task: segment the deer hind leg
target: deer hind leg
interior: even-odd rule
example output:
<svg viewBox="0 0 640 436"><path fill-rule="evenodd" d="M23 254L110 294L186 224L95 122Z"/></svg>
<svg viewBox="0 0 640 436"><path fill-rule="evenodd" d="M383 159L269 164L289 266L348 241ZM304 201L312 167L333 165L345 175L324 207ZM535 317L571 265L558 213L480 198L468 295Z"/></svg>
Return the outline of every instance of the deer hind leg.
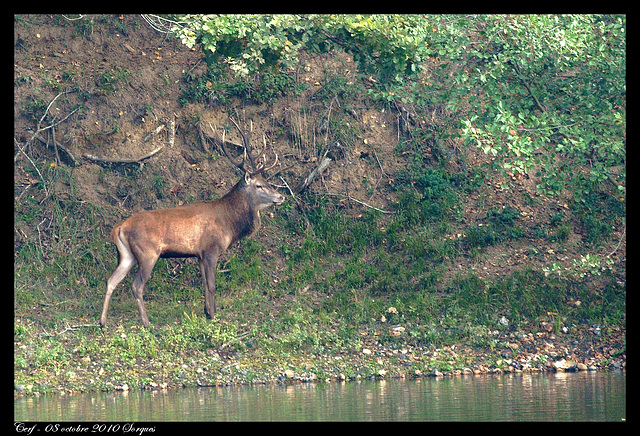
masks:
<svg viewBox="0 0 640 436"><path fill-rule="evenodd" d="M154 266L160 256L156 256L143 260L139 260L139 269L136 275L133 285L133 293L144 327L149 328L149 322L146 310L144 306L143 294L144 292L144 286L150 276Z"/></svg>
<svg viewBox="0 0 640 436"><path fill-rule="evenodd" d="M107 314L111 296L114 290L120 282L121 282L131 269L135 263L135 258L127 246L118 240L116 244L119 252L119 263L116 269L108 279L107 282L107 288L100 321L100 325L104 327L106 326Z"/></svg>

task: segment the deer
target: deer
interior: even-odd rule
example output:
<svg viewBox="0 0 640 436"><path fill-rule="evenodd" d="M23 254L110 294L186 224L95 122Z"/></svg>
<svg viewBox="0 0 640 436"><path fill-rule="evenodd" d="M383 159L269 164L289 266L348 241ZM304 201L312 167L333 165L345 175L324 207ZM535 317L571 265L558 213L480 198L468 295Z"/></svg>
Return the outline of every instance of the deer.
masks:
<svg viewBox="0 0 640 436"><path fill-rule="evenodd" d="M262 173L277 164L277 153L274 164L268 168L256 162L267 149L266 138L262 137L265 146L258 157L254 156L250 142L250 133L243 132L236 122L232 119L242 138L245 153L242 160L233 157L225 147L225 130L221 139L213 128L213 139L222 149L228 160L244 174L239 181L222 198L211 201L201 201L171 208L141 211L114 226L110 234L110 239L116 246L119 256L119 262L115 270L107 280L106 293L99 324L104 328L107 323L107 313L111 296L114 290L137 262L139 267L132 286L134 298L145 329L150 325L143 299L144 287L155 265L159 258L175 258L196 257L199 262L205 288L205 300L204 311L207 319L212 319L216 313L215 296L215 280L217 264L220 257L233 244L243 238L253 235L261 226L260 211L272 205L282 204L286 198L263 178ZM247 158L251 169L246 168Z"/></svg>

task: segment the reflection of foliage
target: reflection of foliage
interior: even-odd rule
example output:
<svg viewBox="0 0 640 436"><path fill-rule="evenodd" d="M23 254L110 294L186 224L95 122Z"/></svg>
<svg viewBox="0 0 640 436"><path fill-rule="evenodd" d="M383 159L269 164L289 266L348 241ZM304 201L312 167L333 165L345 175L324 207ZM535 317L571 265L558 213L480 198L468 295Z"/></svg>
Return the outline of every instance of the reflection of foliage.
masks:
<svg viewBox="0 0 640 436"><path fill-rule="evenodd" d="M578 199L603 182L612 182L623 195L625 178L626 83L626 16L568 15L476 16L378 15L186 15L177 17L175 30L189 48L199 43L210 61L222 59L238 76L247 76L260 71L296 66L300 50L319 52L338 47L352 54L360 69L375 85L369 92L381 101L398 102L418 110L436 106L445 107L463 121L462 132L452 125L450 135L460 135L493 157L493 166L505 173L533 173L542 178L538 188L541 193L552 195L568 188Z"/></svg>

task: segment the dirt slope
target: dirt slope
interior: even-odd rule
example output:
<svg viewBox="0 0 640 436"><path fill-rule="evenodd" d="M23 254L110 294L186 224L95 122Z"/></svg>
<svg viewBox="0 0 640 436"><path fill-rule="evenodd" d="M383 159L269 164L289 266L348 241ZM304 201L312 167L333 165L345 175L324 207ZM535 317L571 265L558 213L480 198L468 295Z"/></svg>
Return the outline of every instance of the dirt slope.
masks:
<svg viewBox="0 0 640 436"><path fill-rule="evenodd" d="M32 143L26 153L34 160L46 162L53 175L45 174L49 189L63 196L69 194L98 208L105 219L103 231L135 211L170 206L222 196L237 179L237 173L206 136L211 126L229 125L229 116L237 117L244 126L253 125L252 140L260 147L263 134L280 158L270 180L285 192L306 177L326 154L333 162L310 189L320 195L338 196L345 204L345 212L356 216L369 206L390 212L395 196L387 187L394 184L397 171L407 166L407 157L395 150L398 143L398 115L354 100L351 107L353 129L348 144L328 141L324 124L331 119L339 100L319 106L316 96L322 78L333 71L355 71L355 66L348 56L333 54L305 58L297 74L300 82L309 85L299 96L280 98L273 104L247 104L237 101L223 107L214 101L181 105L178 100L183 90L185 71L197 76L207 70L201 51L188 49L178 41L151 29L139 15L88 16L74 21L71 16L29 15L14 18L14 124L16 140L23 145L29 140L50 103L57 96L41 126L60 122ZM489 179L464 203L464 228L452 229L449 239L462 239L468 227L478 225L489 207L510 207L520 212L527 231L562 210L568 221L572 219L564 199L526 203L523 199L536 197L534 180L527 178L512 179L515 189L505 190L502 182ZM556 261L567 265L580 254L581 234L572 230L559 253L555 243L522 239L510 244L489 246L484 257L455 259L452 274L469 269L482 277L500 276L525 265L541 266ZM16 148L15 197L22 200L37 181L24 154ZM620 228L616 228L604 252L613 252L616 259L625 254L626 241ZM156 154L135 164L111 165L83 157L88 155L106 159L137 159L161 148ZM486 158L476 150L464 150L468 165L479 165ZM17 244L36 235L35 228L18 228L15 233ZM169 145L171 134L168 126L144 141L158 127L175 123L174 145ZM237 133L230 132L231 139L241 143ZM462 145L451 143L452 150Z"/></svg>

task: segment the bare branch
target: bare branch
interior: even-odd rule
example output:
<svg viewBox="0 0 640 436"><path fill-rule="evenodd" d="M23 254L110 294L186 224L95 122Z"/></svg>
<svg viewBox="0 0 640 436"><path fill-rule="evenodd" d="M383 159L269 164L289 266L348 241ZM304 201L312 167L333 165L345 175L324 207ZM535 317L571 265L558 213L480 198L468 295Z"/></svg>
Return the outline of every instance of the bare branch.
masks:
<svg viewBox="0 0 640 436"><path fill-rule="evenodd" d="M613 251L609 253L606 257L611 257L619 248L625 236L626 230L626 225L619 240L619 241L617 245Z"/></svg>
<svg viewBox="0 0 640 436"><path fill-rule="evenodd" d="M295 192L299 193L306 189L310 185L317 175L322 173L330 163L331 159L325 156L317 167L300 183L295 187Z"/></svg>
<svg viewBox="0 0 640 436"><path fill-rule="evenodd" d="M533 92L531 88L522 74L516 62L508 62L513 68L516 72L518 77L527 90L530 95L534 100L539 109L544 113L547 113L547 108L541 103L537 97Z"/></svg>
<svg viewBox="0 0 640 436"><path fill-rule="evenodd" d="M83 154L82 157L89 160L97 162L110 163L137 163L150 157L154 155L164 148L164 146L160 146L151 152L137 158L132 159L126 158L104 158L95 156L88 154Z"/></svg>
<svg viewBox="0 0 640 436"><path fill-rule="evenodd" d="M175 139L175 116L168 122L169 130L169 147L173 147Z"/></svg>
<svg viewBox="0 0 640 436"><path fill-rule="evenodd" d="M151 14L141 14L142 18L155 30L161 33L170 34L168 33L173 33L176 31L174 26L180 26L183 24L157 15Z"/></svg>
<svg viewBox="0 0 640 436"><path fill-rule="evenodd" d="M148 141L151 137L156 135L165 128L165 125L163 124L159 126L158 127L148 134L143 138L143 142L144 142Z"/></svg>
<svg viewBox="0 0 640 436"><path fill-rule="evenodd" d="M53 138L52 142L57 149L63 152L67 159L67 164L73 167L75 167L79 165L75 157L71 151L66 147L62 144L58 142ZM46 145L48 142L42 135L38 135L34 138L37 139ZM54 132L54 129L51 130Z"/></svg>
<svg viewBox="0 0 640 436"><path fill-rule="evenodd" d="M39 121L36 128L36 134L37 134L54 126L67 119L70 115L76 111L77 111L77 109L73 111L68 115L57 123L51 125L44 128L40 127L48 112L53 103L62 95L72 92L73 91L65 91L63 92L62 92L57 95L53 99L48 105L43 115Z"/></svg>
<svg viewBox="0 0 640 436"><path fill-rule="evenodd" d="M78 20L84 18L84 15L82 14L77 14L80 16L75 18L70 18L63 14L61 15L68 21L73 21Z"/></svg>
<svg viewBox="0 0 640 436"><path fill-rule="evenodd" d="M331 193L327 192L328 193L322 195L325 195L343 197L369 208L370 208L385 214L393 214L396 212L392 211L386 211L370 205L366 203L356 199L352 197L347 194L343 194Z"/></svg>
<svg viewBox="0 0 640 436"><path fill-rule="evenodd" d="M295 202L298 204L299 204L299 202L294 193L287 182L286 181L282 176L279 176L280 180L283 182L285 187L287 188Z"/></svg>
<svg viewBox="0 0 640 436"><path fill-rule="evenodd" d="M17 146L19 150L29 161L35 169L42 181L44 190L45 192L45 197L48 196L48 191L46 183L43 176L42 175L37 167L33 161L20 145L20 144L14 137L14 142L16 146Z"/></svg>

